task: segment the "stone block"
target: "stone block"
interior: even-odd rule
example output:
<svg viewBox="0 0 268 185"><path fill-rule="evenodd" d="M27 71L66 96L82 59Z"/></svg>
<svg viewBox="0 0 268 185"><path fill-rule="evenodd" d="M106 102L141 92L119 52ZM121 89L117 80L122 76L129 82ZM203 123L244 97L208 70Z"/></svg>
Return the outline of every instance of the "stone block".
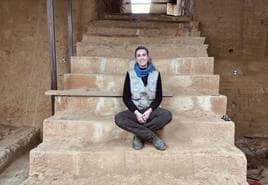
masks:
<svg viewBox="0 0 268 185"><path fill-rule="evenodd" d="M59 173L62 174L74 175L79 178L84 177L88 177L87 178L106 175L132 175L143 174L149 172L152 174L168 174L173 177L180 177L205 178L212 172L205 169L211 168L214 173L221 173L225 172L234 178L238 184L245 184L246 162L244 155L233 146L227 145L200 145L195 146L188 143L170 143L169 148L165 151L158 151L154 148L148 145L146 145L144 149L139 151L133 150L130 145L123 142L115 141L103 145L87 146L75 146L71 144L65 144L65 147L61 147L62 143L53 143L53 146L49 145L50 143L42 144L31 153L31 161L35 161L35 163L40 163L36 167L33 162L31 162L31 174L45 175L48 173L55 172L54 176Z"/></svg>
<svg viewBox="0 0 268 185"><path fill-rule="evenodd" d="M94 36L86 34L84 34L83 37L82 43L92 44L96 44L117 45L122 45L126 46L135 44L136 45L145 45L145 46L149 44L174 44L195 45L203 45L205 40L204 37L192 37L188 36L176 37L168 36L168 35L160 37L153 37L133 36L112 36L114 37L108 36Z"/></svg>
<svg viewBox="0 0 268 185"><path fill-rule="evenodd" d="M78 97L60 96L56 96L55 104L56 112L68 110L73 111L81 110L88 111L90 114L98 116L111 116L123 110L125 110L125 106L122 101L121 97ZM226 106L227 100L225 96L219 95L217 96L176 96L168 98L164 98L161 105L171 111L174 115L184 113L192 113L196 112L209 113L214 113L220 115L226 114Z"/></svg>
<svg viewBox="0 0 268 185"><path fill-rule="evenodd" d="M127 70L133 68L134 63L134 59L120 58L115 58L93 57L72 57L71 70L72 73L82 73L89 74L87 73L100 74L124 74L125 76ZM213 74L214 66L214 58L210 57L199 57L195 58L191 57L186 58L162 59L153 59L153 63L158 71L159 70L162 74L168 73L169 74L185 75L204 74Z"/></svg>
<svg viewBox="0 0 268 185"><path fill-rule="evenodd" d="M198 30L198 28L199 22L193 21L172 22L164 21L156 21L136 20L130 21L126 20L96 20L98 21L94 21L90 22L89 26L92 27L99 27L114 28L112 27L119 28L174 28L178 29L189 28L189 27L194 30Z"/></svg>
<svg viewBox="0 0 268 185"><path fill-rule="evenodd" d="M97 118L84 112L83 114L80 112L64 112L56 114L52 117L45 120L43 124L43 142L55 141L59 142L86 143L105 143L117 139L131 139L133 135L117 127L114 121L114 116L103 118ZM189 115L186 120L184 115L178 115L173 117L173 120L163 129L159 133L164 140L169 141L180 141L200 143L205 142L210 142L227 143L234 144L234 126L233 122L226 122L220 119L220 117L214 116L207 116L192 118Z"/></svg>
<svg viewBox="0 0 268 185"><path fill-rule="evenodd" d="M91 27L87 30L86 34L90 35L105 36L140 36L153 37L160 36L158 37L165 36L174 36L172 37L181 36L200 36L200 31L194 30L192 30L188 28L179 29L173 28L137 28L117 27L113 27L109 28L105 27Z"/></svg>
<svg viewBox="0 0 268 185"><path fill-rule="evenodd" d="M162 75L162 85L164 90L173 94L174 95L218 95L219 85L219 75ZM122 93L123 86L125 77L125 75L109 75L103 74L105 75L99 74L77 74L72 73L64 75L64 89L75 89L95 91L118 92Z"/></svg>
<svg viewBox="0 0 268 185"><path fill-rule="evenodd" d="M163 45L147 45L147 49L148 48L150 52L150 56L154 59L178 58L181 57L208 57L207 50L207 45L198 46L194 45L179 45L173 46L169 44L170 45L165 45L161 44ZM97 47L94 45L88 45L78 44L77 47L77 56L106 57L112 57L114 58L119 56L123 58L128 58L132 56L137 46L138 45L134 45L130 47L114 46L110 46L100 45Z"/></svg>

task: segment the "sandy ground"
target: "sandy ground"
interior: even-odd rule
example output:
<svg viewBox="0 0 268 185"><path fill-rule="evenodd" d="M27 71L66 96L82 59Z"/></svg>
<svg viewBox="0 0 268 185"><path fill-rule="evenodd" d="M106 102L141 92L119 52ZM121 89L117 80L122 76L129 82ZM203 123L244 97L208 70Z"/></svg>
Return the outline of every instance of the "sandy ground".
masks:
<svg viewBox="0 0 268 185"><path fill-rule="evenodd" d="M27 178L29 169L29 151L22 156L17 159L8 167L0 174L0 185L18 185L20 184Z"/></svg>
<svg viewBox="0 0 268 185"><path fill-rule="evenodd" d="M268 167L266 167L263 173L264 178L263 179L262 178L260 182L264 185L268 185Z"/></svg>

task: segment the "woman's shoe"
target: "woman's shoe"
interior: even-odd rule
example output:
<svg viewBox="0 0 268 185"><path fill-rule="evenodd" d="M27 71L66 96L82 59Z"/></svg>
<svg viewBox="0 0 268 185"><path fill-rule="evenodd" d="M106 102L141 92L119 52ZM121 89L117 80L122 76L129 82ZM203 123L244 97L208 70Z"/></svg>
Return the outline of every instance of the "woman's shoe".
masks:
<svg viewBox="0 0 268 185"><path fill-rule="evenodd" d="M161 151L166 150L167 146L164 141L157 136L156 135L152 137L152 142L156 149L161 150Z"/></svg>
<svg viewBox="0 0 268 185"><path fill-rule="evenodd" d="M140 138L139 138L135 135L133 138L133 142L132 145L133 143L133 148L136 150L141 150L144 146L144 144Z"/></svg>

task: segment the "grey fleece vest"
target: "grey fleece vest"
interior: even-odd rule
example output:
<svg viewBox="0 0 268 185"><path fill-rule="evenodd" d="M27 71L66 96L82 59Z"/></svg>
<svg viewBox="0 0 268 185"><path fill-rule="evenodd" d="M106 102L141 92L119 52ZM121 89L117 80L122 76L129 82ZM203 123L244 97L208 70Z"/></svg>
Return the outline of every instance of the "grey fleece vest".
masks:
<svg viewBox="0 0 268 185"><path fill-rule="evenodd" d="M155 98L156 94L157 81L159 73L158 71L153 71L149 74L147 82L147 86L145 87L143 82L142 79L137 76L135 71L134 70L130 70L129 73L130 80L131 98L133 102L137 107L140 111L141 110L147 109Z"/></svg>

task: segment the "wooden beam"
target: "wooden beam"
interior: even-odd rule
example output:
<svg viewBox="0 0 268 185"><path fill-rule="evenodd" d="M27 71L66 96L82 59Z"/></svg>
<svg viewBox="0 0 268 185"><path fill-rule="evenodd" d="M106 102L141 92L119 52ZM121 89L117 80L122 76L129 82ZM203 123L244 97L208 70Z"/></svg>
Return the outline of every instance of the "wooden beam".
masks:
<svg viewBox="0 0 268 185"><path fill-rule="evenodd" d="M68 26L67 30L68 36L68 61L70 65L71 57L72 57L74 53L73 52L73 28L72 11L72 0L68 0L67 3L67 16ZM70 73L70 70L69 71Z"/></svg>
<svg viewBox="0 0 268 185"><path fill-rule="evenodd" d="M56 58L56 54L55 37L55 33L54 14L54 0L47 0L47 10L48 28L48 35L49 53L50 72L51 74L51 89L53 90L57 90L57 71ZM54 105L55 101L55 97L53 96L51 97L52 107L52 116L55 112Z"/></svg>

